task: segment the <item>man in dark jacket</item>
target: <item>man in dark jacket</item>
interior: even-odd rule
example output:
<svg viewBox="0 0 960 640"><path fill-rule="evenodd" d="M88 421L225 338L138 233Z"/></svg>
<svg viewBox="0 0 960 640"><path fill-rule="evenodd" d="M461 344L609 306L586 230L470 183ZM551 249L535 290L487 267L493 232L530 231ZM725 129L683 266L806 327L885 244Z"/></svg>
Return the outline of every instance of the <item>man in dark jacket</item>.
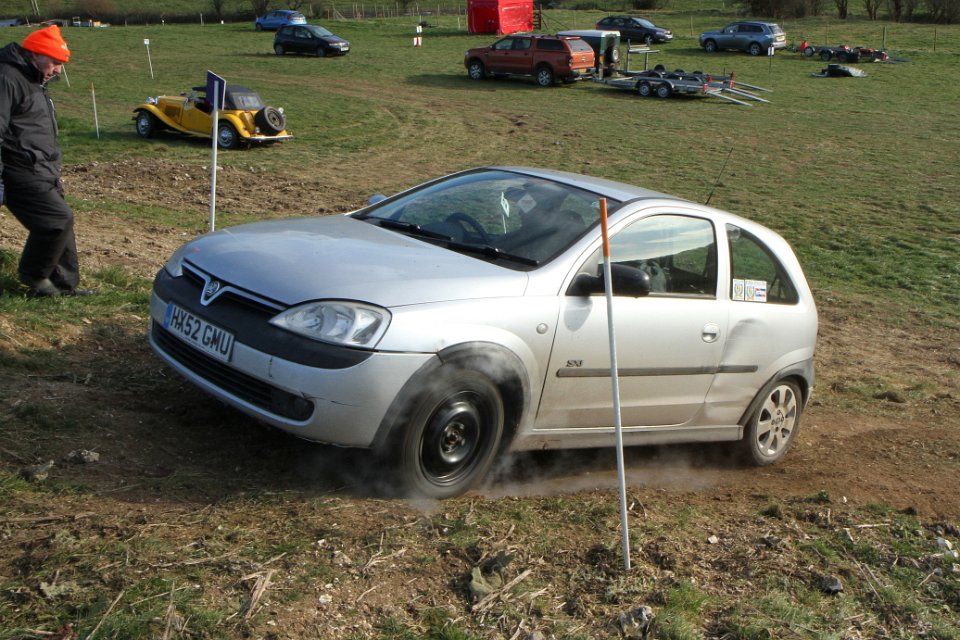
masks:
<svg viewBox="0 0 960 640"><path fill-rule="evenodd" d="M31 32L21 44L11 43L0 50L0 199L29 232L19 264L19 279L36 296L85 295L92 291L79 289L79 264L74 233L74 218L72 210L65 200L60 176L61 154L57 140L58 132L53 103L47 92L47 83L58 78L71 54L57 25Z"/></svg>

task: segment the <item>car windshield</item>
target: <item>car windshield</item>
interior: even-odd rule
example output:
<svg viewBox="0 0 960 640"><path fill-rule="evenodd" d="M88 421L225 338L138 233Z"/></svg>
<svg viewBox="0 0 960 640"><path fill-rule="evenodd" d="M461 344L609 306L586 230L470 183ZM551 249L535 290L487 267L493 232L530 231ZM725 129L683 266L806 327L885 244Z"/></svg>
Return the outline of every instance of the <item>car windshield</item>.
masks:
<svg viewBox="0 0 960 640"><path fill-rule="evenodd" d="M333 36L332 32L322 27L314 25L306 27L316 36L320 37Z"/></svg>
<svg viewBox="0 0 960 640"><path fill-rule="evenodd" d="M445 244L449 249L486 259L502 261L513 268L528 268L547 262L572 244L599 221L600 195L550 180L501 170L480 170L450 177L369 207L354 214L356 218L421 237L428 241ZM608 199L608 210L613 211L621 202Z"/></svg>

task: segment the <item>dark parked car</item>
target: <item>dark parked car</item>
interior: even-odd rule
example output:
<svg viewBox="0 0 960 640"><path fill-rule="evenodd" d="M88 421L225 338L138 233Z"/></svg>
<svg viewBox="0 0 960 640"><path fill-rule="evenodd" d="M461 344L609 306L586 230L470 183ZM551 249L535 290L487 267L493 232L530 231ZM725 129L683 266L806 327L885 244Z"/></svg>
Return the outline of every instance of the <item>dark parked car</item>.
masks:
<svg viewBox="0 0 960 640"><path fill-rule="evenodd" d="M646 19L632 16L620 15L614 15L603 18L596 23L596 29L619 31L622 40L634 43L642 42L647 45L669 42L674 38L670 30L658 27Z"/></svg>
<svg viewBox="0 0 960 640"><path fill-rule="evenodd" d="M276 30L283 26L293 24L306 24L307 20L303 13L297 11L287 10L274 10L268 12L262 16L257 17L255 21L255 28L257 31L266 30Z"/></svg>
<svg viewBox="0 0 960 640"><path fill-rule="evenodd" d="M280 28L275 35L274 48L276 55L283 55L287 53L304 53L315 54L319 56L332 55L346 55L350 50L350 43L346 40L335 35L326 29L316 25L289 25Z"/></svg>
<svg viewBox="0 0 960 640"><path fill-rule="evenodd" d="M775 23L748 21L743 21L730 24L721 30L704 32L699 37L700 44L706 52L712 53L722 49L731 49L749 52L752 56L758 56L767 52L770 48L781 49L786 47L786 39L785 34L781 27Z"/></svg>

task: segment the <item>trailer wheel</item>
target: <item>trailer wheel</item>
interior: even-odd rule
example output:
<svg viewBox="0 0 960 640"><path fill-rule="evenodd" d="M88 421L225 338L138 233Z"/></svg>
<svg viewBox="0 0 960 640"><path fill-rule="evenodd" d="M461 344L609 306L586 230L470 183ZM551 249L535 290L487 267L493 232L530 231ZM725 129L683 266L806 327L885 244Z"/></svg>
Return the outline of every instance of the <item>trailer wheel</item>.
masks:
<svg viewBox="0 0 960 640"><path fill-rule="evenodd" d="M758 56L762 53L763 49L759 43L754 42L750 44L749 48L749 52L751 56Z"/></svg>
<svg viewBox="0 0 960 640"><path fill-rule="evenodd" d="M671 96L672 92L672 87L666 83L662 83L656 87L656 95L661 98L667 98Z"/></svg>
<svg viewBox="0 0 960 640"><path fill-rule="evenodd" d="M703 47L706 53L715 53L718 49L717 45L715 41L711 39L712 40L707 40L703 43Z"/></svg>
<svg viewBox="0 0 960 640"><path fill-rule="evenodd" d="M653 93L653 89L650 83L646 81L643 81L637 84L637 92L639 96L644 97L650 97Z"/></svg>
<svg viewBox="0 0 960 640"><path fill-rule="evenodd" d="M484 79L485 75L486 75L484 66L482 62L478 60L471 60L468 66L468 75L471 79L478 80Z"/></svg>
<svg viewBox="0 0 960 640"><path fill-rule="evenodd" d="M805 57L813 57L815 54L815 50L812 46L808 46L802 50L802 55Z"/></svg>
<svg viewBox="0 0 960 640"><path fill-rule="evenodd" d="M832 57L832 53L828 50L822 50L820 54L820 56L821 60L825 62L829 61Z"/></svg>
<svg viewBox="0 0 960 640"><path fill-rule="evenodd" d="M543 65L536 70L536 80L538 85L542 87L548 87L554 85L554 72L549 66Z"/></svg>

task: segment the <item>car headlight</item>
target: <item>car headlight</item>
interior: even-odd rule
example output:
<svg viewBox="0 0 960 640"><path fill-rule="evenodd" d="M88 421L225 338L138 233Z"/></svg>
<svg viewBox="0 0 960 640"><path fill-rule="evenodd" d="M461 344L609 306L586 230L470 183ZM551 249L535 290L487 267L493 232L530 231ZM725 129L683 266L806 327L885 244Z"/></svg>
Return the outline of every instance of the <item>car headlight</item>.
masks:
<svg viewBox="0 0 960 640"><path fill-rule="evenodd" d="M390 322L390 313L386 309L357 302L347 301L322 301L304 304L290 309L272 318L269 323L284 329L311 339L345 346L374 348L385 332Z"/></svg>
<svg viewBox="0 0 960 640"><path fill-rule="evenodd" d="M175 278L182 276L182 263L185 256L189 250L189 243L178 248L165 263L164 268L170 276Z"/></svg>

